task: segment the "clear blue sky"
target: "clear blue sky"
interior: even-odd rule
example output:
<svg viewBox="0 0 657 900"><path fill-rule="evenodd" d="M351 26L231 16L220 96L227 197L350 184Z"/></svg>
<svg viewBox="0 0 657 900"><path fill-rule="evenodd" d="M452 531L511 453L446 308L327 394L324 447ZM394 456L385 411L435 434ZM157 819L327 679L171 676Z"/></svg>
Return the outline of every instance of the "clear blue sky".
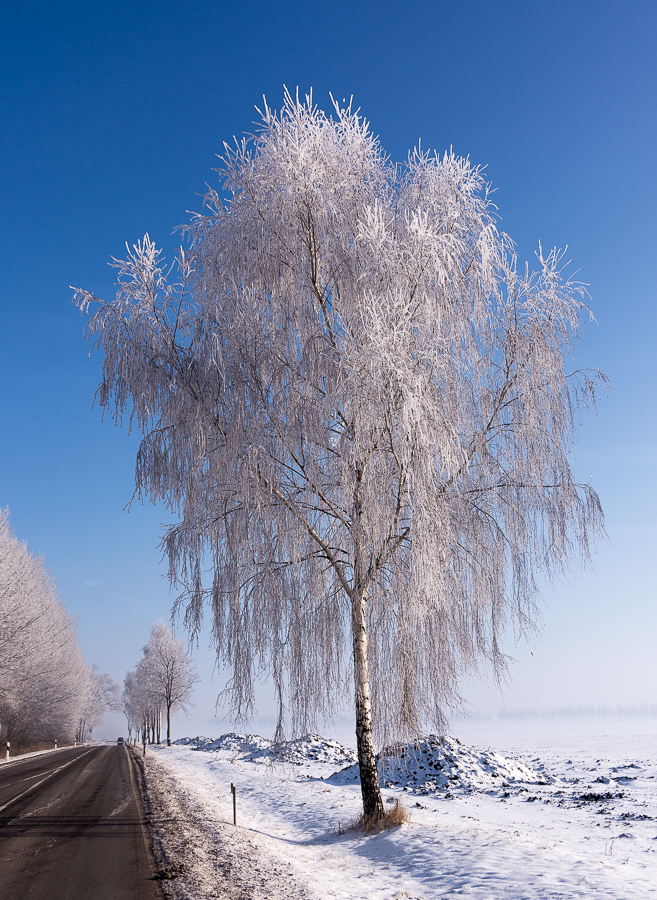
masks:
<svg viewBox="0 0 657 900"><path fill-rule="evenodd" d="M138 505L123 511L131 496L136 440L90 409L101 362L81 339L83 322L71 303L71 283L111 297L113 277L106 263L147 232L169 251L176 244L172 232L199 204L223 141L250 129L263 94L277 108L285 84L305 92L311 85L318 103L353 95L392 158L402 158L420 138L424 147L449 148L488 168L505 230L516 240L521 258L531 258L537 244L567 246L581 279L589 284L598 325L587 328L583 362L604 369L614 383L614 396L601 402L599 420L585 419L575 467L602 495L610 541L595 559L595 571L546 592L544 641L532 649L518 646L506 707L657 703L655 573L655 361L657 6L654 2L441 2L188 2L9 4L3 13L0 59L2 185L0 226L2 339L0 362L0 505L10 506L14 529L51 567L68 608L77 615L84 654L118 679L135 662L154 619L168 616L171 602L157 545L166 512ZM190 729L212 731L212 695L222 684L205 682ZM472 686L467 694L480 712L502 706L499 694ZM205 651L199 664L207 676L213 665Z"/></svg>

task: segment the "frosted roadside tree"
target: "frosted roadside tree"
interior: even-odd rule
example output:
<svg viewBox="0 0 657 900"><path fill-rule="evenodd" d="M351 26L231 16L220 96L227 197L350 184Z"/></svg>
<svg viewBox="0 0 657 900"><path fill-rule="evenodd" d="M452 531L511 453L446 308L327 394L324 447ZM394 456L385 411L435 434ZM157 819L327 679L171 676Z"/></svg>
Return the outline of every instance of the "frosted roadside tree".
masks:
<svg viewBox="0 0 657 900"><path fill-rule="evenodd" d="M87 334L105 354L98 401L119 423L126 414L143 432L135 473L138 494L166 503L179 519L164 535L172 583L182 586L187 623L194 634L208 602L218 656L234 670L227 690L238 715L253 712L255 677L271 669L279 697L279 722L288 711L294 733L335 712L347 691L353 690L364 814L375 819L383 814L374 743L412 737L429 727L442 728L463 674L485 662L500 676L506 666L499 639L511 621L524 633L534 623L538 575L559 573L575 558L585 563L603 520L598 497L590 485L576 484L569 464L579 410L594 401L599 375L570 369L585 307L583 287L564 278L560 252L538 253L538 272L518 271L512 241L499 230L481 173L465 159L415 150L404 165L393 165L359 113L336 104L332 115L287 95L280 115L265 107L257 135L226 149L219 168L223 191L206 194L206 211L187 228L189 246L168 270L148 235L117 265L120 290L112 303L77 290L77 303L94 309Z"/></svg>
<svg viewBox="0 0 657 900"><path fill-rule="evenodd" d="M138 696L134 672L128 672L124 679L124 688L121 696L124 714L127 720L129 738L132 737L133 728L138 735L143 718Z"/></svg>
<svg viewBox="0 0 657 900"><path fill-rule="evenodd" d="M9 691L12 685L19 687L41 670L52 646L56 647L60 639L67 640L66 635L60 635L53 614L57 601L55 583L44 567L43 560L30 553L25 543L19 541L11 530L8 510L0 510L0 635L0 683L5 691Z"/></svg>
<svg viewBox="0 0 657 900"><path fill-rule="evenodd" d="M162 704L153 682L152 672L144 654L132 672L133 680L133 688L132 697L135 708L139 711L138 721L141 721L142 736L145 741L159 744L161 739L162 711ZM143 648L144 653L147 648Z"/></svg>
<svg viewBox="0 0 657 900"><path fill-rule="evenodd" d="M57 740L62 744L73 739L76 728L89 707L93 671L84 660L77 639L75 619L69 614L57 595L56 586L42 559L30 553L25 543L19 541L11 530L8 511L0 509L0 724L3 740L9 740L14 748ZM108 689L109 676L100 676L104 690Z"/></svg>
<svg viewBox="0 0 657 900"><path fill-rule="evenodd" d="M136 667L126 675L124 686L124 702L129 711L129 721L143 723L143 733L157 730L157 739L159 744L159 723L161 711L165 712L167 745L171 746L170 719L180 710L187 712L194 686L199 680L194 664L183 644L173 633L163 620L158 620L153 627L148 641L143 650L143 655Z"/></svg>
<svg viewBox="0 0 657 900"><path fill-rule="evenodd" d="M95 664L88 668L87 687L81 708L76 733L76 740L82 742L91 737L94 729L100 727L104 722L104 718L107 711L120 713L123 705L121 699L119 686L108 673L100 673Z"/></svg>
<svg viewBox="0 0 657 900"><path fill-rule="evenodd" d="M186 711L190 703L194 685L199 681L193 661L186 651L182 642L174 636L171 629L160 619L152 628L150 638L144 650L144 663L148 676L148 692L159 707L163 708L166 714L166 731L167 745L171 746L170 725L172 715L181 710Z"/></svg>
<svg viewBox="0 0 657 900"><path fill-rule="evenodd" d="M124 681L124 690L122 696L125 713L128 719L129 733L134 727L138 737L140 730L145 744L153 722L159 719L159 709L153 709L151 699L147 692L143 668L138 664L134 669L126 674Z"/></svg>

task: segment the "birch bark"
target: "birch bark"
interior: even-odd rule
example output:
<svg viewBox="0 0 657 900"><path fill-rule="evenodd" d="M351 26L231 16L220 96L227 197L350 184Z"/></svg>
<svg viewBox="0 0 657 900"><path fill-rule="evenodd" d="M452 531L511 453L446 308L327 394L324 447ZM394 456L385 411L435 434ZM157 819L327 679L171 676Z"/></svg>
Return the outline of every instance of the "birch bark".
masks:
<svg viewBox="0 0 657 900"><path fill-rule="evenodd" d="M359 764L364 817L370 820L380 819L385 816L379 783L374 744L369 672L367 623L366 615L367 590L370 577L365 564L362 513L362 487L366 466L359 462L356 467L356 488L354 494L354 557L353 582L351 600L357 748Z"/></svg>
<svg viewBox="0 0 657 900"><path fill-rule="evenodd" d="M357 584L353 592L352 603L352 624L353 646L357 745L364 815L368 819L383 818L384 808L380 788L374 747L370 693L366 615L366 598L364 590Z"/></svg>

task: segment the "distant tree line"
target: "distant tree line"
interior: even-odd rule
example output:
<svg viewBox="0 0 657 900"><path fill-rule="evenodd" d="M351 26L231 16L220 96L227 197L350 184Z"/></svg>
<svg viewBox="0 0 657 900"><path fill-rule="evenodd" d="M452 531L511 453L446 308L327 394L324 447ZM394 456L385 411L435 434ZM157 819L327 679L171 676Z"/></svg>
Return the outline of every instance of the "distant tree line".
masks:
<svg viewBox="0 0 657 900"><path fill-rule="evenodd" d="M106 710L120 711L121 705L119 688L109 675L86 663L78 643L75 620L58 596L55 582L45 567L43 559L32 554L11 530L8 510L0 510L0 742L10 741L13 749L57 740L61 744L86 740L102 722Z"/></svg>
<svg viewBox="0 0 657 900"><path fill-rule="evenodd" d="M171 732L170 725L172 716L180 710L187 711L194 684L199 680L193 663L183 644L172 632L163 620L159 620L152 628L149 640L142 650L142 657L134 668L125 677L123 699L125 714L128 720L129 736L134 732L145 743L161 743L163 720L166 724L166 744L171 745Z"/></svg>

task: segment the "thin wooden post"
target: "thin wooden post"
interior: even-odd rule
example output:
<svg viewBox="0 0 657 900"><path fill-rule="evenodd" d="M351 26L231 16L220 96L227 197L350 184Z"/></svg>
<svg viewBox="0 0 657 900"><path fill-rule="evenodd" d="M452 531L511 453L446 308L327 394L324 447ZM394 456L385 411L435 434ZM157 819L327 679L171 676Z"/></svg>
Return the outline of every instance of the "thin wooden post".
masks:
<svg viewBox="0 0 657 900"><path fill-rule="evenodd" d="M236 826L237 823L236 818L236 789L233 783L231 783L231 791L233 799L233 816L234 822L232 823Z"/></svg>

